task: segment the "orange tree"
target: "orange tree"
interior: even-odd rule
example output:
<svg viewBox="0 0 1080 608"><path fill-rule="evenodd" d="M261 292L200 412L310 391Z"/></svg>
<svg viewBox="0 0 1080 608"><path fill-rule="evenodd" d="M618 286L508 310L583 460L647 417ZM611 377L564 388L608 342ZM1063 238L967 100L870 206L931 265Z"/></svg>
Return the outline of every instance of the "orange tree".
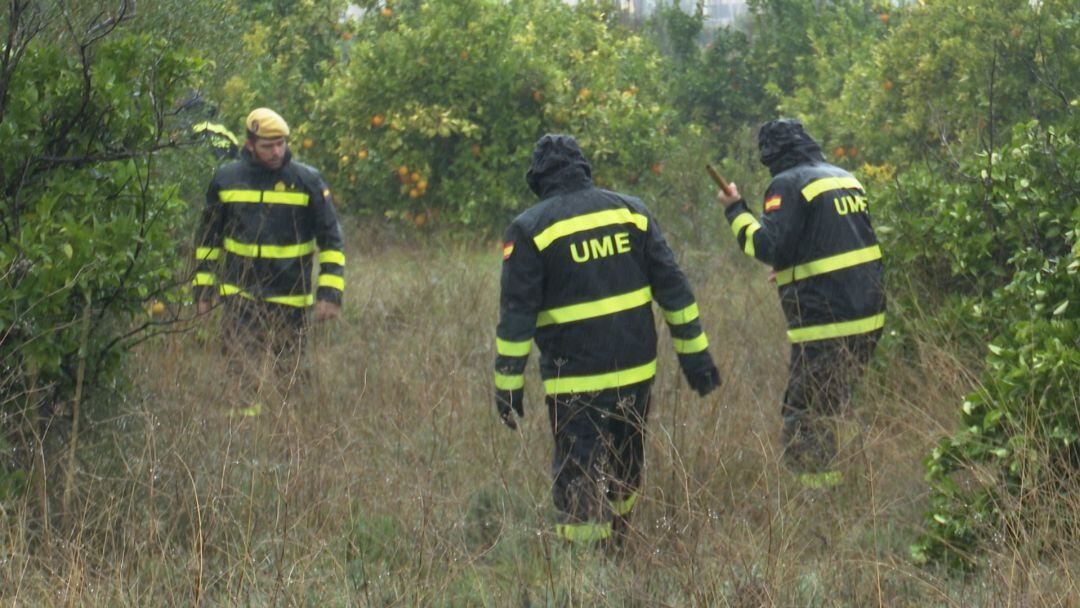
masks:
<svg viewBox="0 0 1080 608"><path fill-rule="evenodd" d="M600 185L635 183L646 174L662 172L661 155L669 139L670 111L665 108L660 80L661 57L645 39L620 28L597 4L570 7L557 0L449 0L442 2L396 2L368 12L358 25L346 60L330 73L307 135L316 143L310 152L323 156L319 164L332 174L335 167L343 204L423 224L439 216L456 223L481 226L503 221L529 196L523 177L535 140L545 132L558 131L575 134L596 166Z"/></svg>

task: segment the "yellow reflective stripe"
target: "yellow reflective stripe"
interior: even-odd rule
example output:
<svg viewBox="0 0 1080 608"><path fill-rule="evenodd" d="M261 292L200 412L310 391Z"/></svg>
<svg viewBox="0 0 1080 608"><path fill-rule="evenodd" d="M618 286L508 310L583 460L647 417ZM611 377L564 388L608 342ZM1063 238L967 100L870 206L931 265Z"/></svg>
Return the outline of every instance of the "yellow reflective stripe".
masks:
<svg viewBox="0 0 1080 608"><path fill-rule="evenodd" d="M228 252L247 257L271 258L280 259L301 257L313 253L315 249L315 240L293 245L262 245L241 243L227 237L224 242L224 249Z"/></svg>
<svg viewBox="0 0 1080 608"><path fill-rule="evenodd" d="M300 192L286 192L251 190L221 190L219 194L219 200L223 203L264 203L306 206L309 202L309 194Z"/></svg>
<svg viewBox="0 0 1080 608"><path fill-rule="evenodd" d="M278 296L265 297L263 301L297 307L304 307L314 305L314 294L300 294L302 295Z"/></svg>
<svg viewBox="0 0 1080 608"><path fill-rule="evenodd" d="M498 338L496 339L497 347L497 353L502 356L515 357L520 357L529 355L532 341L528 340L515 342L507 341Z"/></svg>
<svg viewBox="0 0 1080 608"><path fill-rule="evenodd" d="M314 304L314 294L302 294L298 295L272 296L262 299L267 302L299 307L310 306ZM219 286L219 295L226 296L238 295L247 299L255 300L256 298L236 285L224 283Z"/></svg>
<svg viewBox="0 0 1080 608"><path fill-rule="evenodd" d="M797 475L797 479L800 484L806 487L813 488L828 488L838 486L843 480L843 475L841 471L828 471L817 473L802 473Z"/></svg>
<svg viewBox="0 0 1080 608"><path fill-rule="evenodd" d="M679 354L689 354L701 352L707 348L709 344L705 332L696 337L691 339L683 339L673 338L674 350Z"/></svg>
<svg viewBox="0 0 1080 608"><path fill-rule="evenodd" d="M216 284L216 276L212 273L200 272L195 274L192 285L197 286L210 286Z"/></svg>
<svg viewBox="0 0 1080 608"><path fill-rule="evenodd" d="M261 201L261 191L255 190L223 190L219 192L219 200L224 203L242 202L257 203Z"/></svg>
<svg viewBox="0 0 1080 608"><path fill-rule="evenodd" d="M563 524L557 524L555 531L557 536L572 543L577 542L594 542L606 539L610 537L612 532L612 526L611 522L599 523Z"/></svg>
<svg viewBox="0 0 1080 608"><path fill-rule="evenodd" d="M832 177L815 180L802 189L802 194L805 200L809 203L817 196L827 191L841 189L851 189L864 190L863 186L853 177Z"/></svg>
<svg viewBox="0 0 1080 608"><path fill-rule="evenodd" d="M234 134L230 132L227 128L219 124L207 122L201 122L192 127L193 131L198 132L208 131L225 137L234 145L238 145L238 141Z"/></svg>
<svg viewBox="0 0 1080 608"><path fill-rule="evenodd" d="M639 496L637 493L632 493L631 495L621 500L615 500L609 501L609 505L612 512L616 515L623 516L629 514L634 507Z"/></svg>
<svg viewBox="0 0 1080 608"><path fill-rule="evenodd" d="M758 224L757 220L755 219L753 215L747 212L743 212L734 219L731 225L733 234L737 237L743 228Z"/></svg>
<svg viewBox="0 0 1080 608"><path fill-rule="evenodd" d="M264 191L262 202L265 203L304 206L308 205L310 197L307 193L297 192Z"/></svg>
<svg viewBox="0 0 1080 608"><path fill-rule="evenodd" d="M849 321L804 327L788 330L787 334L790 342L795 343L842 337L867 333L883 327L885 316L884 312L873 316Z"/></svg>
<svg viewBox="0 0 1080 608"><path fill-rule="evenodd" d="M566 323L618 313L651 303L652 297L650 286L646 286L638 290L624 294L568 306L541 311L537 318L537 327Z"/></svg>
<svg viewBox="0 0 1080 608"><path fill-rule="evenodd" d="M760 229L760 225L756 222L747 228L745 236L744 251L749 257L755 257L755 246L753 238L754 233Z"/></svg>
<svg viewBox="0 0 1080 608"><path fill-rule="evenodd" d="M616 501L609 501L610 508L615 515L624 516L630 513L635 505L638 498L638 494L633 492L630 496L622 500Z"/></svg>
<svg viewBox="0 0 1080 608"><path fill-rule="evenodd" d="M328 287L343 291L344 291L345 283L344 278L339 276L327 274L320 274L318 280L318 287Z"/></svg>
<svg viewBox="0 0 1080 608"><path fill-rule="evenodd" d="M643 231L647 230L648 218L642 214L632 213L629 209L621 208L590 213L560 221L553 224L534 237L534 242L538 251L542 251L557 239L576 233L596 228L617 224L632 223L639 229Z"/></svg>
<svg viewBox="0 0 1080 608"><path fill-rule="evenodd" d="M589 392L631 385L650 380L656 375L656 359L644 365L633 368L595 375L562 377L548 379L543 382L547 394Z"/></svg>
<svg viewBox="0 0 1080 608"><path fill-rule="evenodd" d="M696 302L680 310L676 311L670 311L664 310L663 315L668 323L674 325L682 325L693 321L699 318L699 310Z"/></svg>
<svg viewBox="0 0 1080 608"><path fill-rule="evenodd" d="M495 372L494 375L494 383L497 389L502 390L516 390L524 387L524 374L512 375L506 375Z"/></svg>
<svg viewBox="0 0 1080 608"><path fill-rule="evenodd" d="M331 263L345 266L345 256L341 251L331 250L323 250L319 252L318 261L320 264L327 263Z"/></svg>
<svg viewBox="0 0 1080 608"><path fill-rule="evenodd" d="M879 245L876 245L823 258L776 272L776 285L782 286L794 281L851 267L882 258L882 253Z"/></svg>
<svg viewBox="0 0 1080 608"><path fill-rule="evenodd" d="M195 257L197 261L207 260L211 261L220 259L221 249L216 247L197 247L195 253Z"/></svg>

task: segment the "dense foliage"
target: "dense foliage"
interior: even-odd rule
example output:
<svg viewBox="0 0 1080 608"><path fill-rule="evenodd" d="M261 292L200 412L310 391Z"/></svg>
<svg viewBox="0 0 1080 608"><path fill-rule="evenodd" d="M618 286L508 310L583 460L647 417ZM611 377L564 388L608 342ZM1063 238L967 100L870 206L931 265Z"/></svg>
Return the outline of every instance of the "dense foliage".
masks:
<svg viewBox="0 0 1080 608"><path fill-rule="evenodd" d="M59 422L76 414L82 394L114 384L120 355L136 341L166 326L164 304L177 298L173 241L186 207L173 189L153 178L161 151L174 146L169 129L174 101L201 69L201 62L176 51L161 39L126 29L128 3L115 12L63 14L32 2L13 2L10 9L0 80L0 191L3 197L0 219L0 370L0 501L19 487L39 445Z"/></svg>

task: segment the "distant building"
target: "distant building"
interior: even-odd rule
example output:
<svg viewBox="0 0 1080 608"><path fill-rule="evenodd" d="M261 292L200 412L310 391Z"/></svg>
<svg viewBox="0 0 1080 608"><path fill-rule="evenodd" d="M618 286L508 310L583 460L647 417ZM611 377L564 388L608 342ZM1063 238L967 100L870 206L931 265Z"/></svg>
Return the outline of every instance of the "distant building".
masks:
<svg viewBox="0 0 1080 608"><path fill-rule="evenodd" d="M747 12L746 0L705 0L703 4L703 11L706 28L726 26L740 15ZM698 0L618 0L617 3L620 8L635 17L644 18L655 12L660 5L675 6L690 14L696 11ZM576 0L566 0L572 4L576 4Z"/></svg>

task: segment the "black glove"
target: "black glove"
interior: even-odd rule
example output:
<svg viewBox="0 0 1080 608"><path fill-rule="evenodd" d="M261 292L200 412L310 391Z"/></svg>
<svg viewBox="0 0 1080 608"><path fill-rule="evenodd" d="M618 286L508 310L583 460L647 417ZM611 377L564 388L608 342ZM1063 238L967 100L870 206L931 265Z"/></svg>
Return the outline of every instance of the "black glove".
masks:
<svg viewBox="0 0 1080 608"><path fill-rule="evenodd" d="M511 429L517 430L518 426L512 412L516 412L517 417L523 417L523 389L519 389L512 390L502 390L496 389L495 396L495 404L500 417L505 425Z"/></svg>
<svg viewBox="0 0 1080 608"><path fill-rule="evenodd" d="M705 396L719 386L721 382L720 376L718 370L713 364L707 368L686 374L688 384L701 396Z"/></svg>

